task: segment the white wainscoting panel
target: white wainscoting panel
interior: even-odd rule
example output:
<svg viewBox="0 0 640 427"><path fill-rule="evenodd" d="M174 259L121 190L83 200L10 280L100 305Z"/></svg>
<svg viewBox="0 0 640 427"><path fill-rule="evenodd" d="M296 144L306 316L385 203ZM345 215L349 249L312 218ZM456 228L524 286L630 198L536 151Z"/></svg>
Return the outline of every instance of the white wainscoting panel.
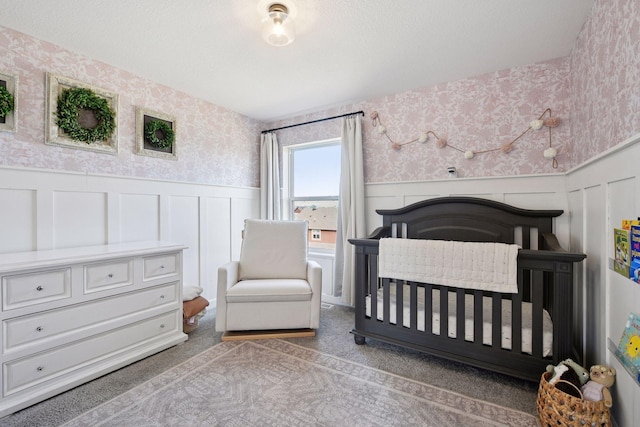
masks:
<svg viewBox="0 0 640 427"><path fill-rule="evenodd" d="M382 225L382 217L376 213L376 209L394 209L406 206L413 203L432 198L450 196L464 196L485 198L509 204L526 209L562 209L565 213L555 220L556 233L561 244L568 250L570 233L568 225L570 216L568 209L564 180L564 174L550 174L513 177L495 177L474 179L464 178L420 182L367 184L365 188L367 229L369 233Z"/></svg>
<svg viewBox="0 0 640 427"><path fill-rule="evenodd" d="M640 159L640 136L639 134L567 173L566 185L572 212L571 228L582 227L582 233L572 232L572 244L581 246L587 255L583 272L585 315L585 336L589 337L586 348L588 364L609 364L617 370L616 383L612 388L613 402L612 414L618 426L635 425L640 418L640 384L626 372L624 368L607 348L608 338L617 345L623 332L626 317L631 310L640 315L640 286L609 268L613 253L613 228L619 228L621 219L631 219L640 215L640 184L636 159Z"/></svg>
<svg viewBox="0 0 640 427"><path fill-rule="evenodd" d="M229 225L231 222L231 201L227 198L215 198L211 197L206 199L205 205L206 207L206 229L202 230L204 235L203 240L205 243L206 253L204 253L204 264L209 265L203 278L201 285L209 295L216 295L217 277L217 268L231 260L231 238L232 231Z"/></svg>
<svg viewBox="0 0 640 427"><path fill-rule="evenodd" d="M120 194L120 200L119 219L120 227L119 240L122 242L127 242L151 240L160 240L160 227L159 223L160 215L160 209L159 196L152 194Z"/></svg>
<svg viewBox="0 0 640 427"><path fill-rule="evenodd" d="M203 295L215 306L217 268L239 254L244 219L259 217L259 190L254 188L219 186L115 176L26 168L0 167L0 253L50 249L112 243L152 240L158 239L183 244L189 247L184 253L184 283L204 287Z"/></svg>
<svg viewBox="0 0 640 427"><path fill-rule="evenodd" d="M199 233L200 219L199 198L194 196L174 196L169 197L170 215L170 235L168 240L174 242L179 242L188 247L183 252L183 283L186 285L198 285L200 282L200 232Z"/></svg>
<svg viewBox="0 0 640 427"><path fill-rule="evenodd" d="M35 227L36 221L36 191L29 189L22 190L16 189L6 189L0 188L0 201L2 201L0 209L0 243L7 251L18 252L35 250L36 245Z"/></svg>
<svg viewBox="0 0 640 427"><path fill-rule="evenodd" d="M107 243L107 196L106 192L54 191L53 196L53 217L54 247L59 248L100 245Z"/></svg>

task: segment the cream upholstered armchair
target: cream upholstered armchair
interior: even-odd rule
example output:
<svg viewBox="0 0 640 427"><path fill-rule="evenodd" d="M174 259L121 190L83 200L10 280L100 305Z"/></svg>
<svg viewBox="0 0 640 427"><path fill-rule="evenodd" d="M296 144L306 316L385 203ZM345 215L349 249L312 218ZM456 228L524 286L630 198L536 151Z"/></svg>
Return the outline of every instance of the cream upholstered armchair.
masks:
<svg viewBox="0 0 640 427"><path fill-rule="evenodd" d="M308 225L306 221L251 220L247 219L245 223L240 259L226 264L218 269L218 287L217 292L216 331L245 331L291 329L317 329L319 325L322 281L322 270L318 263L307 259L307 251Z"/></svg>

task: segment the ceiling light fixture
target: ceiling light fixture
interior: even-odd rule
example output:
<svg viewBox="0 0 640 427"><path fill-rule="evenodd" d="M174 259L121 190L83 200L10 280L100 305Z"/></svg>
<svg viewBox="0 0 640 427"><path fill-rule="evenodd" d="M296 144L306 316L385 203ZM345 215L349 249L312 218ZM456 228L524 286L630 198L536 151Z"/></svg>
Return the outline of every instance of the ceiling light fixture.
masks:
<svg viewBox="0 0 640 427"><path fill-rule="evenodd" d="M295 40L295 32L294 21L289 15L289 11L287 7L280 3L273 3L268 8L268 15L263 21L262 37L270 44L276 46L284 46L289 44Z"/></svg>

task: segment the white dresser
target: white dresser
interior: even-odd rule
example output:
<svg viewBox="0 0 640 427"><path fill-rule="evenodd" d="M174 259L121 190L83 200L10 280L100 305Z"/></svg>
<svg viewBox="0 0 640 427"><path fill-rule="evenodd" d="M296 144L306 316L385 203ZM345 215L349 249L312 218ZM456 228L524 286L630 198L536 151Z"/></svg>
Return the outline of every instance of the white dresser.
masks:
<svg viewBox="0 0 640 427"><path fill-rule="evenodd" d="M11 413L186 340L188 336L182 332L182 252L185 246L157 241L152 241L8 254L0 254L0 309L2 353L0 357L2 369L0 373L2 389L0 399L0 417Z"/></svg>

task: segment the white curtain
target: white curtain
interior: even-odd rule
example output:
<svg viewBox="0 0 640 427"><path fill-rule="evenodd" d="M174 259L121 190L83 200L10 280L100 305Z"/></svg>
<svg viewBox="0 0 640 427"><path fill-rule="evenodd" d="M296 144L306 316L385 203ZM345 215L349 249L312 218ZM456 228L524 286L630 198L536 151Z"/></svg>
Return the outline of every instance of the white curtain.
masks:
<svg viewBox="0 0 640 427"><path fill-rule="evenodd" d="M343 118L342 129L342 136L341 167L338 222L336 242L336 256L334 280L337 289L341 289L342 301L347 304L353 305L355 300L355 290L354 286L355 272L354 268L355 262L355 249L346 239L357 238L365 238L366 234L364 194L364 183L361 116L359 114Z"/></svg>
<svg viewBox="0 0 640 427"><path fill-rule="evenodd" d="M260 153L261 157L260 166L261 212L261 218L266 219L277 220L281 219L281 201L280 190L279 167L279 148L276 135L275 133L263 133L261 136L261 149Z"/></svg>

